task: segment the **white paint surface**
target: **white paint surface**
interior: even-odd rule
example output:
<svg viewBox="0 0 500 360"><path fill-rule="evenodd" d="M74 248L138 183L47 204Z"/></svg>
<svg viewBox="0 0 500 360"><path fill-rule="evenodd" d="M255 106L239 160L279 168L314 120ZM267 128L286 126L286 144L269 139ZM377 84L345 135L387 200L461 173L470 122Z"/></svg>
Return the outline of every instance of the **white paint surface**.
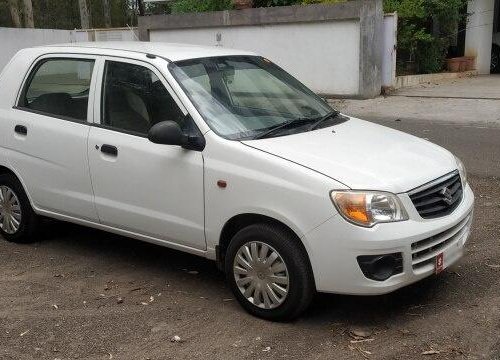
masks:
<svg viewBox="0 0 500 360"><path fill-rule="evenodd" d="M252 26L210 28L163 30L154 30L150 32L150 41L185 43L203 45L214 45L252 51L265 56L285 69L317 93L325 94L358 95L359 84L360 24L356 21L338 21L334 22L305 23ZM221 41L217 40L219 33Z"/></svg>
<svg viewBox="0 0 500 360"><path fill-rule="evenodd" d="M466 33L465 56L477 56L476 64L479 74L489 74L490 72L491 53L493 26L494 5L495 1L493 0L476 0L468 2L468 11L469 15Z"/></svg>

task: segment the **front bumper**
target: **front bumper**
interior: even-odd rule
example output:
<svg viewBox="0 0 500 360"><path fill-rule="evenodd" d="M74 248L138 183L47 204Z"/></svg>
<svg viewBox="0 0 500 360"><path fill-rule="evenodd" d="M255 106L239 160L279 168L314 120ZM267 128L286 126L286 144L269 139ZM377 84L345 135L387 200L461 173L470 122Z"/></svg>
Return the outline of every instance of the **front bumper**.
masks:
<svg viewBox="0 0 500 360"><path fill-rule="evenodd" d="M333 217L315 229L306 234L303 239L308 249L318 291L334 293L366 295L384 294L418 281L435 273L435 257L442 252L444 259L444 266L448 267L462 256L464 246L470 232L474 202L474 195L469 185L467 185L460 205L449 215L439 218L426 220L420 217L407 194L399 195L409 215L410 220L393 223L379 224L371 228L364 228L351 224L338 215ZM371 280L365 277L357 261L357 256L389 254L392 253L403 253L403 272L382 281Z"/></svg>

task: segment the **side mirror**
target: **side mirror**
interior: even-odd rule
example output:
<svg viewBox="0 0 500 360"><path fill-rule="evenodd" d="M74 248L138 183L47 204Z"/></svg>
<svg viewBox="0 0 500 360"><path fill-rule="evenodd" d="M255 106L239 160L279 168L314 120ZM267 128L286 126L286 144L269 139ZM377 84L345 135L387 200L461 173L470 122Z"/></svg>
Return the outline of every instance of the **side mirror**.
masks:
<svg viewBox="0 0 500 360"><path fill-rule="evenodd" d="M187 142L187 136L184 135L178 123L171 121L164 121L156 124L150 128L148 135L148 139L152 142L157 144L170 145L184 146Z"/></svg>
<svg viewBox="0 0 500 360"><path fill-rule="evenodd" d="M149 129L148 138L153 143L165 145L173 145L180 146L186 149L191 150L202 151L205 146L205 138L200 133L200 136L189 136L184 134L178 123L174 121L164 121L156 124Z"/></svg>

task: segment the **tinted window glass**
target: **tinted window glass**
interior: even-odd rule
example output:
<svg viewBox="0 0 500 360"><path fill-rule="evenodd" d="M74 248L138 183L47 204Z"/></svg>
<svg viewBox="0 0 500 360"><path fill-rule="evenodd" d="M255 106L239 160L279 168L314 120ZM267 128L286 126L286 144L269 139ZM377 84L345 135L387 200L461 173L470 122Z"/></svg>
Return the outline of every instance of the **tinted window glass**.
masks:
<svg viewBox="0 0 500 360"><path fill-rule="evenodd" d="M128 131L145 135L153 125L159 122L169 120L178 122L182 129L186 127L184 115L154 72L145 67L127 63L107 61L105 71L103 98L102 124L120 130Z"/></svg>
<svg viewBox="0 0 500 360"><path fill-rule="evenodd" d="M52 59L50 60L45 60L35 69L30 82L23 95L20 106L52 115L67 117L86 122L87 116L88 101L91 78L94 64L94 60L66 59Z"/></svg>
<svg viewBox="0 0 500 360"><path fill-rule="evenodd" d="M305 126L294 128L294 131L306 131L311 128L307 122L314 123L333 110L328 104L286 72L266 59L252 56L224 56L180 61L169 65L174 76L182 86L210 127L221 136L231 139L250 139L289 122L297 121Z"/></svg>

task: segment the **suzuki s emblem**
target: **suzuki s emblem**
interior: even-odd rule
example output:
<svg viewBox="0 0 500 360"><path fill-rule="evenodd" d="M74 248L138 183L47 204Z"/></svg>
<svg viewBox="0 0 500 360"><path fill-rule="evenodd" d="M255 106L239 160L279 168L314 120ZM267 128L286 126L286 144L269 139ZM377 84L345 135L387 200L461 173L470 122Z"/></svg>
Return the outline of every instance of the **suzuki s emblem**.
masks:
<svg viewBox="0 0 500 360"><path fill-rule="evenodd" d="M453 197L451 192L449 188L447 187L443 187L445 188L441 189L439 193L443 196L443 200L449 205L451 205L453 201Z"/></svg>

